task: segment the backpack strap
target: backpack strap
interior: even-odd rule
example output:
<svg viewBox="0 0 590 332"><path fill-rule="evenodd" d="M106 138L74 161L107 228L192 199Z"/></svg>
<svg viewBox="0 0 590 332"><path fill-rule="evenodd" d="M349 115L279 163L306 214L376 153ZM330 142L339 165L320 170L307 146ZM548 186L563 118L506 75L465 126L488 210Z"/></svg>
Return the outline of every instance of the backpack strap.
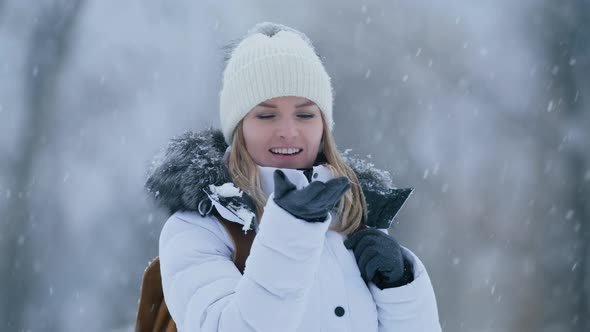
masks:
<svg viewBox="0 0 590 332"><path fill-rule="evenodd" d="M228 220L222 217L215 208L212 212L230 235L234 244L235 251L234 254L233 261L240 273L244 273L246 259L248 258L252 244L256 235L256 232L252 230L245 232L240 224Z"/></svg>
<svg viewBox="0 0 590 332"><path fill-rule="evenodd" d="M169 313L165 302L162 288L159 257L156 257L149 265L146 269L143 276L140 292L140 296L135 326L135 332L176 332L176 326Z"/></svg>
<svg viewBox="0 0 590 332"><path fill-rule="evenodd" d="M177 332L176 325L169 312L165 301L162 286L159 255L149 265L146 269L143 276L140 292L140 296L135 326L135 332ZM235 251L233 261L242 275L245 267L245 262L249 254L255 236L255 232L251 231L244 233L240 224L225 219L213 208L213 213L218 220L224 227L230 235L234 244Z"/></svg>

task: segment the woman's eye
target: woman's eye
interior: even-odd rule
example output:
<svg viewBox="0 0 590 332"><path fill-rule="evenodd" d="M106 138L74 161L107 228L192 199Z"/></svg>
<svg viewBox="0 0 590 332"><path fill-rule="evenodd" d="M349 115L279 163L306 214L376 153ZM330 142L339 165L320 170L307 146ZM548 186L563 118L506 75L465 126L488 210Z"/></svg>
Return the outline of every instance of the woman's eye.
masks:
<svg viewBox="0 0 590 332"><path fill-rule="evenodd" d="M298 114L297 116L300 118L305 119L309 119L314 118L315 115L313 114Z"/></svg>
<svg viewBox="0 0 590 332"><path fill-rule="evenodd" d="M256 118L261 119L270 119L274 117L274 115L270 114L260 114L256 115Z"/></svg>

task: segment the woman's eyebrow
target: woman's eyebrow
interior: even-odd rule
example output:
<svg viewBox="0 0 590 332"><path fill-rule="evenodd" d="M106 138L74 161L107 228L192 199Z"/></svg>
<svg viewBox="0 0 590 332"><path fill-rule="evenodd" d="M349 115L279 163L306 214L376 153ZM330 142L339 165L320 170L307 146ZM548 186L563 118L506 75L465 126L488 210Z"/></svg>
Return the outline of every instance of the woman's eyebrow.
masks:
<svg viewBox="0 0 590 332"><path fill-rule="evenodd" d="M270 108L277 108L277 106L263 102L259 103L258 106L260 106Z"/></svg>
<svg viewBox="0 0 590 332"><path fill-rule="evenodd" d="M305 102L301 104L295 106L295 108L299 108L309 106L315 105L316 104L312 101L309 101Z"/></svg>

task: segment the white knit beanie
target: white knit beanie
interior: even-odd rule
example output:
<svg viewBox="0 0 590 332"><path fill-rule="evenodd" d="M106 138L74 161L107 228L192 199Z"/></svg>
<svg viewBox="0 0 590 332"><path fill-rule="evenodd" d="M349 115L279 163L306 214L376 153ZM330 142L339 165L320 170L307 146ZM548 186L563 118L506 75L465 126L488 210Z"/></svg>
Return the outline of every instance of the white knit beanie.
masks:
<svg viewBox="0 0 590 332"><path fill-rule="evenodd" d="M326 122L331 130L333 126L332 109L333 98L331 80L308 38L303 33L283 25L265 22L257 24L239 43L232 52L223 74L222 88L220 94L220 112L221 128L227 143L231 144L234 130L242 118L253 108L260 103L272 98L286 96L294 96L307 98L317 104L322 112Z"/></svg>

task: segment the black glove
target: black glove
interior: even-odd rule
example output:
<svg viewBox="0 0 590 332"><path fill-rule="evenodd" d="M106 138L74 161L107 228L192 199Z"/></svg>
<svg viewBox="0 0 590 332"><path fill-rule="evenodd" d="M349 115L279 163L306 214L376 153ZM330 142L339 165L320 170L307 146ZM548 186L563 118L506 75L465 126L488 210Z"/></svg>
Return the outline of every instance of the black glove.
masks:
<svg viewBox="0 0 590 332"><path fill-rule="evenodd" d="M344 243L347 248L353 250L362 277L367 284L371 280L375 285L381 289L396 287L408 284L413 281L413 267L410 261L403 256L401 247L394 238L386 234L379 230L371 228L364 228L352 234Z"/></svg>
<svg viewBox="0 0 590 332"><path fill-rule="evenodd" d="M284 172L277 169L274 173L274 201L282 208L297 218L305 220L309 222L323 222L327 217L329 212L339 201L344 194L350 187L349 180L345 177L340 177L329 180L325 183L318 181L314 181L304 188L297 190L296 186L287 178Z"/></svg>

